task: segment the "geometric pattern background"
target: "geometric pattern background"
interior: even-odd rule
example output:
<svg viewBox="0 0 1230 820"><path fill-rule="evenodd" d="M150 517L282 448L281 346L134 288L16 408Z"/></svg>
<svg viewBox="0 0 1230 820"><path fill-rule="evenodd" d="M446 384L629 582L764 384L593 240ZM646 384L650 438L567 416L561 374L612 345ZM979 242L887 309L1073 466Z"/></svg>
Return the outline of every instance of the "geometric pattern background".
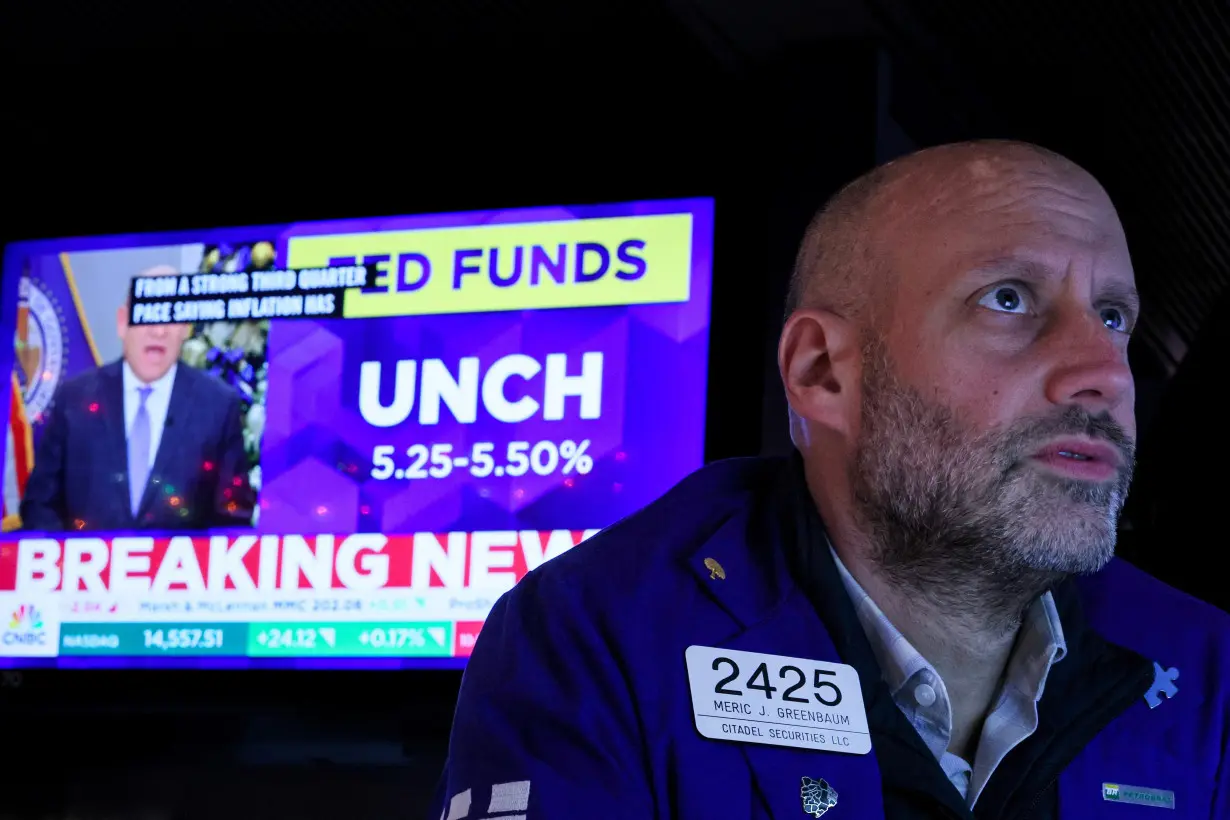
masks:
<svg viewBox="0 0 1230 820"><path fill-rule="evenodd" d="M261 530L272 532L443 532L457 530L591 528L606 526L649 502L702 463L712 221L711 210L701 206L694 217L692 286L687 303L348 320L273 322L270 331L267 418L262 448ZM547 354L567 354L568 376L580 375L582 353L601 352L603 361L601 417L581 420L578 397L567 398L563 420L547 421L538 414L518 424L501 423L485 412L480 398L476 422L459 424L443 403L438 424L419 424L418 399L407 421L389 429L370 426L359 410L359 374L363 362L381 361L381 403L391 402L397 361L415 360L420 378L423 360L440 359L455 377L461 357L478 357L481 375L496 359L518 352L543 363ZM378 445L392 446L397 467L408 468L411 445L450 444L453 456L468 456L475 442L491 442L497 465L503 463L508 441L589 441L585 454L594 460L590 473L473 477L462 467L443 478L374 479L372 453ZM679 204L645 203L628 205L323 223L293 227L283 235L278 262L284 265L286 242L297 235L401 230L452 225L679 212ZM508 380L505 395L510 402L527 395L541 402L545 374Z"/></svg>
<svg viewBox="0 0 1230 820"><path fill-rule="evenodd" d="M59 254L161 245L236 243L277 237L276 264L285 266L293 237L691 212L693 228L689 300L682 303L345 320L280 320L271 322L267 348L268 384L261 452L260 531L289 533L410 532L492 529L590 529L604 527L650 502L703 462L703 450L713 235L713 200L677 200L367 219L36 241L10 245L5 257L4 327L15 320L17 282L28 264L59 266ZM570 375L578 375L583 352L603 353L602 409L600 419L580 419L578 398L566 399L564 420L545 421L540 414L521 424L498 423L480 407L476 423L459 424L442 404L439 424L420 426L416 411L400 426L375 429L362 418L358 402L360 366L367 361L382 362L382 398L391 400L397 360L441 359L453 375L461 357L479 357L481 373L497 358L518 352L542 362L547 353L566 354ZM464 467L445 478L371 479L373 448L391 445L399 467L408 467L407 449L412 445L451 444L454 456L468 456L474 442L491 442L496 463L504 462L508 441L589 441L585 454L594 462L590 473L472 477ZM515 377L508 381L504 396L513 402L526 393L541 402L544 372L527 382ZM65 352L89 357L87 345L71 338ZM12 362L12 351L0 348L0 365ZM71 306L72 296L65 288L61 301ZM78 329L77 322L64 322L66 332Z"/></svg>

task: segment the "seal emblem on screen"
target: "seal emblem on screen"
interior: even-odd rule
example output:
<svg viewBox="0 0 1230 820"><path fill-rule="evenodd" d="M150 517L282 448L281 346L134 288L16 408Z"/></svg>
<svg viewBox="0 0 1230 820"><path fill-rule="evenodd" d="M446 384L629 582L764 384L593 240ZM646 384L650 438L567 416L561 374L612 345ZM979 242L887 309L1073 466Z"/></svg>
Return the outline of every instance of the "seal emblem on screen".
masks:
<svg viewBox="0 0 1230 820"><path fill-rule="evenodd" d="M65 344L61 313L53 297L34 280L24 276L19 283L19 297L15 339L15 372L28 416L35 421L47 409L63 375Z"/></svg>
<svg viewBox="0 0 1230 820"><path fill-rule="evenodd" d="M802 777L801 795L803 804L803 811L814 818L818 818L837 805L837 792L823 779L816 780L806 776Z"/></svg>

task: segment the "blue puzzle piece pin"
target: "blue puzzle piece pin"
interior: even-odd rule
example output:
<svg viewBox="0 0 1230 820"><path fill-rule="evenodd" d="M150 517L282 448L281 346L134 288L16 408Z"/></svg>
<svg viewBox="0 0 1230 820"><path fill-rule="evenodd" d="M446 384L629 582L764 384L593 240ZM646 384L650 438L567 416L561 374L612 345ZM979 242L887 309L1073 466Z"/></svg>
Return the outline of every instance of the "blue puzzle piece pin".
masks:
<svg viewBox="0 0 1230 820"><path fill-rule="evenodd" d="M1178 678L1181 672L1176 668L1163 669L1160 664L1154 661L1154 680L1151 687L1144 696L1151 710L1161 705L1163 693L1168 700L1174 698L1178 691L1178 687L1174 684L1174 680Z"/></svg>

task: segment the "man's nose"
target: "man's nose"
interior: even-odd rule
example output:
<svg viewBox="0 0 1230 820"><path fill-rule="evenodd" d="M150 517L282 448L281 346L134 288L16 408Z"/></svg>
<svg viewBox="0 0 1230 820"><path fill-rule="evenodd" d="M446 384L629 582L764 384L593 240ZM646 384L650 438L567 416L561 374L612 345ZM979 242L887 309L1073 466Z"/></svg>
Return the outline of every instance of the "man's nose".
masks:
<svg viewBox="0 0 1230 820"><path fill-rule="evenodd" d="M1054 364L1047 383L1047 398L1056 405L1078 405L1095 414L1111 411L1134 401L1134 381L1127 357L1125 340L1122 335L1106 326L1095 312L1065 319L1054 331L1049 342L1054 352Z"/></svg>

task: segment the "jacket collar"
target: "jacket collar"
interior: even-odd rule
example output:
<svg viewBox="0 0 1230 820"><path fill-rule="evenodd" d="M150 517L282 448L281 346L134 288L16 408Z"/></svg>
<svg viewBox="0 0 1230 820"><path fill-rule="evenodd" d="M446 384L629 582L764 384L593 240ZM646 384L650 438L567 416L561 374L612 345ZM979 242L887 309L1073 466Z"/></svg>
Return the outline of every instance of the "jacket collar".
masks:
<svg viewBox="0 0 1230 820"><path fill-rule="evenodd" d="M797 456L780 460L770 479L754 496L751 503L737 510L687 558L689 569L711 596L746 631L773 617L796 594L809 599L844 663L880 678L880 669L856 611L844 587L821 521L803 476L801 459ZM1114 647L1093 629L1085 616L1079 582L1071 578L1056 585L1051 591L1069 651L1079 653L1076 663L1067 664L1067 668L1082 666Z"/></svg>
<svg viewBox="0 0 1230 820"><path fill-rule="evenodd" d="M818 513L803 476L801 459L781 460L772 479L754 493L752 503L734 512L688 559L690 570L709 594L740 626L723 646L771 654L803 656L848 664L858 672L886 803L892 794L926 793L955 817L973 816L919 736L893 701L853 605L845 592ZM1023 794L1042 794L1047 786L1098 732L1141 698L1151 681L1151 663L1136 653L1105 641L1087 622L1077 582L1068 579L1051 590L1070 650L1064 661L1055 666L1039 708L1039 728L1032 737L1012 751L1001 766L1018 772L993 778L978 801L979 816L990 816L1020 802ZM783 748L741 744L762 793L777 795L794 772L784 761L797 759L798 751ZM819 767L828 766L852 774L850 761L835 760L858 756L804 752ZM872 785L862 773L862 789ZM792 816L784 807L776 816ZM797 799L788 811L798 811Z"/></svg>
<svg viewBox="0 0 1230 820"><path fill-rule="evenodd" d="M869 703L882 674L850 598L845 592L817 511L802 476L801 458L780 459L779 467L750 504L738 510L688 558L689 569L714 600L731 615L743 630L764 629L766 622L774 623L793 597L809 603L842 662L851 665L860 673L865 703Z"/></svg>
<svg viewBox="0 0 1230 820"><path fill-rule="evenodd" d="M708 594L745 630L767 619L796 591L777 537L771 506L763 494L758 494L751 505L745 505L736 510L687 559L688 568Z"/></svg>
<svg viewBox="0 0 1230 820"><path fill-rule="evenodd" d="M885 796L898 788L888 781L910 779L909 789L929 791L956 818L971 816L924 743L894 703L827 547L820 519L801 475L801 461L783 461L767 483L688 558L689 569L712 598L737 622L739 629L721 646L766 654L806 657L851 665L858 673L873 743L873 753L864 756L810 751L755 744L740 744L760 794L774 817L793 818L801 810L801 776L827 779L839 793L839 804L854 817L883 817Z"/></svg>

